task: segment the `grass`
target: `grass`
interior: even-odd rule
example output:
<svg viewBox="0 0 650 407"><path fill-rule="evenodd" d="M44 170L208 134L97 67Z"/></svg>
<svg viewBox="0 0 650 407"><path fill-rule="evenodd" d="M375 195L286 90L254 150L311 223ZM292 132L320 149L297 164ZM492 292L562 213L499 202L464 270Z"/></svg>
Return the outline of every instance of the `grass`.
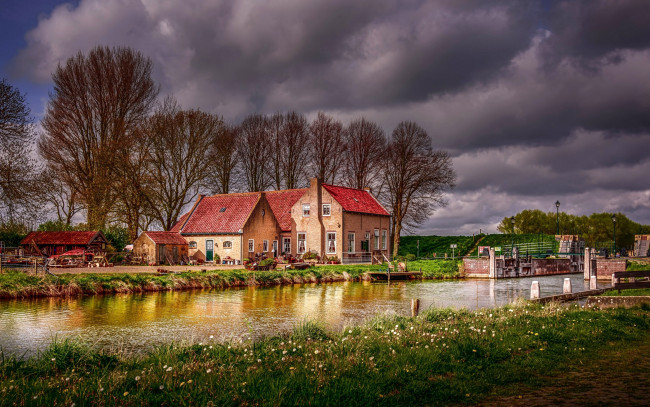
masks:
<svg viewBox="0 0 650 407"><path fill-rule="evenodd" d="M619 291L615 290L608 291L602 294L604 296L650 296L650 288L640 288L638 289L624 289Z"/></svg>
<svg viewBox="0 0 650 407"><path fill-rule="evenodd" d="M641 271L650 270L650 262L647 260L632 259L628 259L626 265L626 271Z"/></svg>
<svg viewBox="0 0 650 407"><path fill-rule="evenodd" d="M42 354L27 360L9 356L0 357L0 404L69 405L73 404L120 405L350 405L440 405L474 403L500 395L509 395L523 386L543 387L555 376L579 363L600 362L600 351L613 347L625 347L636 341L648 340L650 333L650 312L641 309L600 311L552 305L519 304L497 309L476 311L437 309L426 311L416 318L382 316L336 333L328 332L315 322L304 322L291 333L251 342L225 343L207 342L189 346L166 345L143 356L125 356L105 354L78 343L67 341L54 343Z"/></svg>
<svg viewBox="0 0 650 407"><path fill-rule="evenodd" d="M474 236L433 236L400 236L399 255L404 256L408 254L417 255L418 251L417 244L419 240L419 253L421 257L434 257L434 253L439 257L444 258L444 254L447 252L450 258L452 254L451 244L457 244L457 249L454 249L456 256L463 256L472 248L474 244L482 235Z"/></svg>
<svg viewBox="0 0 650 407"><path fill-rule="evenodd" d="M37 276L27 274L21 271L10 270L0 275L0 298L18 298L42 296L71 296L85 294L107 294L207 288L222 288L253 285L273 285L311 283L341 281L359 281L367 271L385 270L387 265L325 265L302 270L277 270L252 272L243 269L210 271L205 273L197 272L186 272L178 274L160 275L139 273L135 274L72 274ZM445 278L455 278L459 276L458 270L460 261L442 260L438 261L417 261L408 263L410 271L422 268L424 278L430 279Z"/></svg>

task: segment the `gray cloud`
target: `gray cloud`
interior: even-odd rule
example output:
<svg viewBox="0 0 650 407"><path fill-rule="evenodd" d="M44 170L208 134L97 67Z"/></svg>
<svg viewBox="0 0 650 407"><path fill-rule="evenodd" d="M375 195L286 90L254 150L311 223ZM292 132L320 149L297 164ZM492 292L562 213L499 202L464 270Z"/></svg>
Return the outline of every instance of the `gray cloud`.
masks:
<svg viewBox="0 0 650 407"><path fill-rule="evenodd" d="M634 220L650 223L649 161L646 154L650 141L650 2L642 0L600 1L546 1L364 0L351 2L342 0L260 2L191 0L183 3L139 0L83 0L76 6L62 5L40 20L39 25L26 36L28 46L14 60L13 69L34 81L48 82L55 67L79 50L86 51L98 44L132 46L152 58L164 94L174 93L182 104L221 114L233 122L250 113L298 110L310 115L322 109L347 122L362 115L381 124L388 133L402 120L415 120L429 132L436 146L451 151L460 180L447 208L440 210L424 230L469 230L485 221L496 223L508 212L554 201L556 196L585 201L575 210L604 210L611 202L641 217Z"/></svg>

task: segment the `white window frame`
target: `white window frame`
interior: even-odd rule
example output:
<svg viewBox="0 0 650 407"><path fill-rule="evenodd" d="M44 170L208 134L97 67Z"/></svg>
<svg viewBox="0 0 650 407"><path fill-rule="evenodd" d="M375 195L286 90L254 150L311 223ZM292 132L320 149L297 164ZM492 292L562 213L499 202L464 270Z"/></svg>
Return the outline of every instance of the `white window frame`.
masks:
<svg viewBox="0 0 650 407"><path fill-rule="evenodd" d="M297 235L297 254L302 254L306 253L306 232L298 232ZM302 240L303 244L302 251L300 247L300 246ZM303 238L301 240L301 236L302 234Z"/></svg>
<svg viewBox="0 0 650 407"><path fill-rule="evenodd" d="M386 229L382 229L382 233L381 237L382 241L382 250L386 250L387 248L387 231Z"/></svg>
<svg viewBox="0 0 650 407"><path fill-rule="evenodd" d="M195 241L190 241L188 245L188 248L191 249L197 249L198 247L197 242Z"/></svg>
<svg viewBox="0 0 650 407"><path fill-rule="evenodd" d="M290 254L291 252L291 238L289 237L283 237L283 243L282 252L285 253ZM289 250L284 250L287 249Z"/></svg>
<svg viewBox="0 0 650 407"><path fill-rule="evenodd" d="M268 248L269 250L269 241L267 240L263 240L263 252L265 253L269 251Z"/></svg>
<svg viewBox="0 0 650 407"><path fill-rule="evenodd" d="M375 250L379 250L379 229L374 229L374 248Z"/></svg>
<svg viewBox="0 0 650 407"><path fill-rule="evenodd" d="M232 241L224 241L222 245L223 249L232 249Z"/></svg>
<svg viewBox="0 0 650 407"><path fill-rule="evenodd" d="M250 253L254 253L254 239L249 239L248 242L248 252Z"/></svg>
<svg viewBox="0 0 650 407"><path fill-rule="evenodd" d="M336 254L336 232L326 232L326 245L327 243L326 249L326 253L329 254ZM333 242L333 249L331 249L330 243ZM333 239L330 239L330 235L333 235Z"/></svg>
<svg viewBox="0 0 650 407"><path fill-rule="evenodd" d="M322 207L322 215L325 216L331 216L331 204L323 204ZM326 207L327 209L327 214L326 211Z"/></svg>
<svg viewBox="0 0 650 407"><path fill-rule="evenodd" d="M348 253L352 254L355 253L355 237L356 237L354 232L349 232L348 235ZM351 236L351 240L350 238Z"/></svg>
<svg viewBox="0 0 650 407"><path fill-rule="evenodd" d="M303 217L310 217L310 204L308 203L303 203L302 206Z"/></svg>

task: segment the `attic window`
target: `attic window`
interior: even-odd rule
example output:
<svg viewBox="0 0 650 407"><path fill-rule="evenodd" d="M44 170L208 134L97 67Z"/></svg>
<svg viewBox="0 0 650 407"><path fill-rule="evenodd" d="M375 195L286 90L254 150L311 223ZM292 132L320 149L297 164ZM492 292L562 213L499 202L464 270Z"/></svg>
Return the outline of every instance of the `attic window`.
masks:
<svg viewBox="0 0 650 407"><path fill-rule="evenodd" d="M358 203L359 202L357 198L355 197L353 197L353 200Z"/></svg>
<svg viewBox="0 0 650 407"><path fill-rule="evenodd" d="M224 207L222 207L219 212L225 212L226 210L226 208Z"/></svg>

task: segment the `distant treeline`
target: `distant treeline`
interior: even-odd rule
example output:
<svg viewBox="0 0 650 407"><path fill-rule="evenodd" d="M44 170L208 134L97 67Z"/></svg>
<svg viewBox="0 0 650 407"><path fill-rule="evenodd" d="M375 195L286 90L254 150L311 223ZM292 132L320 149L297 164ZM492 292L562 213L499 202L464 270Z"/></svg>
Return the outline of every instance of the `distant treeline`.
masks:
<svg viewBox="0 0 650 407"><path fill-rule="evenodd" d="M585 239L586 245L592 247L597 247L614 240L614 226L613 215L615 215L616 231L616 247L632 249L634 242L634 235L639 234L650 234L650 225L645 225L632 221L624 213L596 213L580 216L559 212L559 234L568 235L578 235ZM557 216L555 212L544 212L540 210L524 210L514 216L514 226L510 217L505 217L496 229L503 233L528 234L556 234L558 226Z"/></svg>

